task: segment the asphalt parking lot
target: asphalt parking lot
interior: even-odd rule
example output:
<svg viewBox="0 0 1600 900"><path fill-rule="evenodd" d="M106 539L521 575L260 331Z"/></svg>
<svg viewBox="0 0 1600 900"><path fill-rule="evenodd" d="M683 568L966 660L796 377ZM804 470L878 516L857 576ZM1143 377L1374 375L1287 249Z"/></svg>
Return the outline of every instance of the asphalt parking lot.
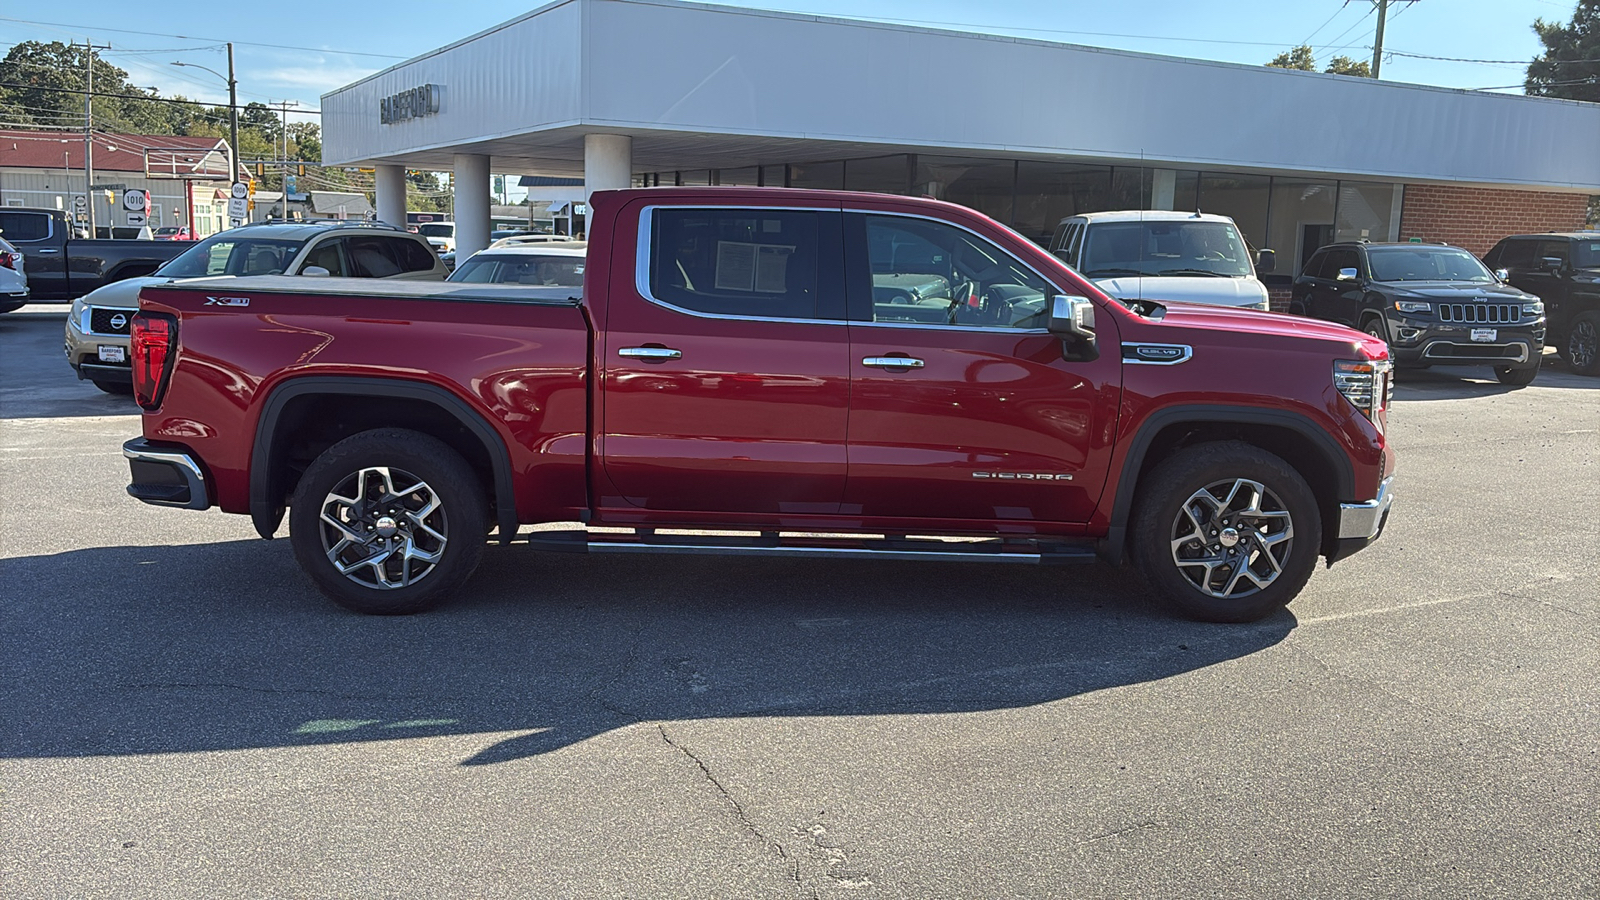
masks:
<svg viewBox="0 0 1600 900"><path fill-rule="evenodd" d="M64 306L33 306L0 318L0 804L0 884L6 897L1598 897L1600 884L1600 380L1567 374L1552 358L1533 387L1507 390L1485 368L1403 373L1390 426L1400 454L1398 500L1388 533L1371 549L1317 575L1289 611L1250 627L1171 621L1146 601L1139 581L1120 571L891 563L552 556L494 546L464 597L432 615L391 619L356 617L325 602L296 568L286 540L260 541L245 517L156 509L127 498L120 444L140 429L131 402L75 380L60 355Z"/></svg>

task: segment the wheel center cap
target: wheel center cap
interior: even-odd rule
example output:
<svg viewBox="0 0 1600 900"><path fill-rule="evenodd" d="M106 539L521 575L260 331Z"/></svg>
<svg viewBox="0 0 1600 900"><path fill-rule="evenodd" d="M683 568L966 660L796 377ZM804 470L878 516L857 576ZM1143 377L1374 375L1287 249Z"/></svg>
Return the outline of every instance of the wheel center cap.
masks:
<svg viewBox="0 0 1600 900"><path fill-rule="evenodd" d="M394 518L387 516L383 516L378 519L375 524L377 534L381 537L388 538L395 536L399 530L399 524Z"/></svg>
<svg viewBox="0 0 1600 900"><path fill-rule="evenodd" d="M1240 535L1237 529L1233 527L1229 527L1222 530L1218 538L1219 542L1222 546L1231 548L1237 545L1240 540Z"/></svg>

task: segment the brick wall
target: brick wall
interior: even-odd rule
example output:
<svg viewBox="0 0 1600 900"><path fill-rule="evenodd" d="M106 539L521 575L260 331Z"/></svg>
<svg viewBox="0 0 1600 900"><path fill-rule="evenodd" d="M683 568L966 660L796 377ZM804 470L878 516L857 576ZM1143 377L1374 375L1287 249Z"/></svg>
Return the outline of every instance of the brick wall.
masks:
<svg viewBox="0 0 1600 900"><path fill-rule="evenodd" d="M1401 241L1415 237L1430 241L1443 241L1460 246L1481 257L1502 238L1512 234L1583 230L1586 220L1588 196L1579 194L1437 185L1406 185L1404 193L1400 233Z"/></svg>

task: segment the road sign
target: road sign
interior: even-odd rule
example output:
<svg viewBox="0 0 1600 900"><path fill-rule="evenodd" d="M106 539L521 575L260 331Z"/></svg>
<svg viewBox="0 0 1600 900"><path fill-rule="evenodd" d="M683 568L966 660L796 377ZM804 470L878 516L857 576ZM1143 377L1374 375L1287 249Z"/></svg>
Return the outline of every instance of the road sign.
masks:
<svg viewBox="0 0 1600 900"><path fill-rule="evenodd" d="M131 211L127 213L127 225L135 227L141 227L147 224L148 218L144 212L135 212Z"/></svg>
<svg viewBox="0 0 1600 900"><path fill-rule="evenodd" d="M249 208L249 200L245 197L240 197L236 196L229 199L228 204L227 213L230 218L239 219L243 219L248 216Z"/></svg>
<svg viewBox="0 0 1600 900"><path fill-rule="evenodd" d="M87 208L87 199L82 195L75 195L72 199L72 206L75 213L83 214Z"/></svg>
<svg viewBox="0 0 1600 900"><path fill-rule="evenodd" d="M142 212L148 208L149 200L148 193L144 191L135 189L130 189L123 192L123 205L126 210Z"/></svg>
<svg viewBox="0 0 1600 900"><path fill-rule="evenodd" d="M243 199L248 198L250 191L250 185L244 182L234 182L231 187L231 198L236 199Z"/></svg>

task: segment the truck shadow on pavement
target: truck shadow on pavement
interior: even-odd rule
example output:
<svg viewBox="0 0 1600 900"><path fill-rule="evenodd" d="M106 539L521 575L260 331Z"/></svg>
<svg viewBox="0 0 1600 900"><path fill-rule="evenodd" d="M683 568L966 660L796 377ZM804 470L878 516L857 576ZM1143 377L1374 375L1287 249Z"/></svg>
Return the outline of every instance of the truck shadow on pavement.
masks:
<svg viewBox="0 0 1600 900"><path fill-rule="evenodd" d="M287 747L445 735L482 735L484 745L461 764L493 764L544 754L634 723L746 717L948 714L1022 707L1164 678L1242 657L1280 642L1297 623L1287 611L1248 627L1175 621L1150 605L1137 578L1105 567L1047 568L978 565L548 555L519 547L490 547L475 578L451 604L421 617L377 618L350 614L326 602L297 570L285 539L196 545L100 548L5 560L8 589L0 664L0 757L76 757Z"/></svg>

